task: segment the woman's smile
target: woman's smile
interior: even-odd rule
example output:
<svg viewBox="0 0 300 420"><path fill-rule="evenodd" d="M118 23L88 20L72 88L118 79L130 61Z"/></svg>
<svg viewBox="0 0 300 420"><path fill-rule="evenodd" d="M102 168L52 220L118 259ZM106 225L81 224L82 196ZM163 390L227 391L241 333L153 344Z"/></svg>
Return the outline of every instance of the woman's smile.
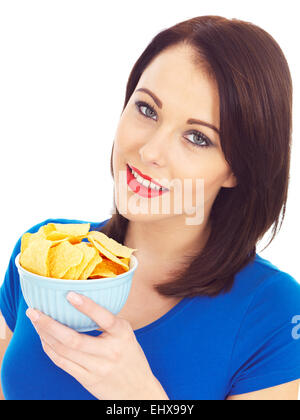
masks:
<svg viewBox="0 0 300 420"><path fill-rule="evenodd" d="M132 170L127 163L127 184L133 192L138 194L143 197L150 198L159 196L169 191L169 190L163 187L159 187L158 184L153 181L147 180L139 175L136 171Z"/></svg>

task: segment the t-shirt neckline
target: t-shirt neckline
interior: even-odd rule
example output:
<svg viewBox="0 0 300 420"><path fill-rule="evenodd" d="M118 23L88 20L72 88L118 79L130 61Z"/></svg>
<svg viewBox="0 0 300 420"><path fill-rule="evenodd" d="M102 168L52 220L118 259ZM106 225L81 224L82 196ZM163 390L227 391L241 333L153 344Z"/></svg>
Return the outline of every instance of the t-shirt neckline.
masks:
<svg viewBox="0 0 300 420"><path fill-rule="evenodd" d="M142 334L160 325L176 315L177 313L193 300L194 299L189 297L185 297L182 299L173 307L167 312L159 318L156 320L140 328L136 329L133 330L135 334Z"/></svg>

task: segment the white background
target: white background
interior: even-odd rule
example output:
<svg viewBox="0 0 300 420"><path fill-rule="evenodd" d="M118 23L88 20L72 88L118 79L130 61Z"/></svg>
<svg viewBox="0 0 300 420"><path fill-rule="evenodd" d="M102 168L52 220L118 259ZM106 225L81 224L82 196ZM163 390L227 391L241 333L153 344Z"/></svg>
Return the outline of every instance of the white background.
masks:
<svg viewBox="0 0 300 420"><path fill-rule="evenodd" d="M255 1L247 2L210 0L209 5L199 0L178 1L170 0L143 2L139 0L105 2L101 1L52 0L20 1L9 0L0 2L0 127L1 155L0 176L1 182L0 255L0 284L3 279L10 255L17 240L28 228L48 218L65 218L99 222L110 217L113 197L113 183L110 173L110 156L112 144L124 101L126 84L132 66L153 37L160 31L178 22L195 16L211 14L250 21L268 31L277 41L283 50L289 63L294 83L294 127L290 189L286 217L281 231L273 242L261 255L300 280L300 268L298 261L299 206L297 182L299 178L299 145L300 123L298 118L300 94L299 26L296 0L276 1ZM258 253L267 243L268 236L258 247Z"/></svg>

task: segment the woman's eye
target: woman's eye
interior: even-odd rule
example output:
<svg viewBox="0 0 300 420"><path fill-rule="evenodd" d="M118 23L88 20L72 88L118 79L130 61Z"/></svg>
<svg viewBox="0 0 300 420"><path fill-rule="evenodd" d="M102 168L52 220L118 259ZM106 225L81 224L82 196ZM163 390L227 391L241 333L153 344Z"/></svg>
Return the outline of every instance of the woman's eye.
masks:
<svg viewBox="0 0 300 420"><path fill-rule="evenodd" d="M194 131L189 134L189 135L195 138L197 138L196 142L192 140L188 140L186 139L188 138L184 137L189 144L193 146L200 147L208 147L212 145L211 141L202 133L198 131Z"/></svg>
<svg viewBox="0 0 300 420"><path fill-rule="evenodd" d="M139 112L140 113L147 118L149 118L153 119L153 114L156 115L156 112L154 108L147 103L145 102L136 102L136 106ZM145 112L141 110L143 109L141 108L145 108L146 110ZM149 111L148 113L146 112Z"/></svg>

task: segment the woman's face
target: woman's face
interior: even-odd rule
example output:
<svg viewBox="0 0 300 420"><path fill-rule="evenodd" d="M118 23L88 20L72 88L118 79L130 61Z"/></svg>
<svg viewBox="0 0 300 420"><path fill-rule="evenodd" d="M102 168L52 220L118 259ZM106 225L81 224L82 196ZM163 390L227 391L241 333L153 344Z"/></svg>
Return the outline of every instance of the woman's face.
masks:
<svg viewBox="0 0 300 420"><path fill-rule="evenodd" d="M193 216L200 208L203 213L200 224L207 219L212 205L221 187L233 187L237 184L230 168L223 155L218 132L219 126L219 99L216 83L193 64L191 56L192 50L184 46L178 46L167 49L155 58L145 70L123 112L118 125L114 143L113 160L113 168L115 184L115 200L118 211L130 220L147 221L155 221L172 217ZM142 186L128 174L127 164L156 181L169 190L160 195ZM192 125L191 119L201 121ZM137 91L144 88L149 92Z"/></svg>

